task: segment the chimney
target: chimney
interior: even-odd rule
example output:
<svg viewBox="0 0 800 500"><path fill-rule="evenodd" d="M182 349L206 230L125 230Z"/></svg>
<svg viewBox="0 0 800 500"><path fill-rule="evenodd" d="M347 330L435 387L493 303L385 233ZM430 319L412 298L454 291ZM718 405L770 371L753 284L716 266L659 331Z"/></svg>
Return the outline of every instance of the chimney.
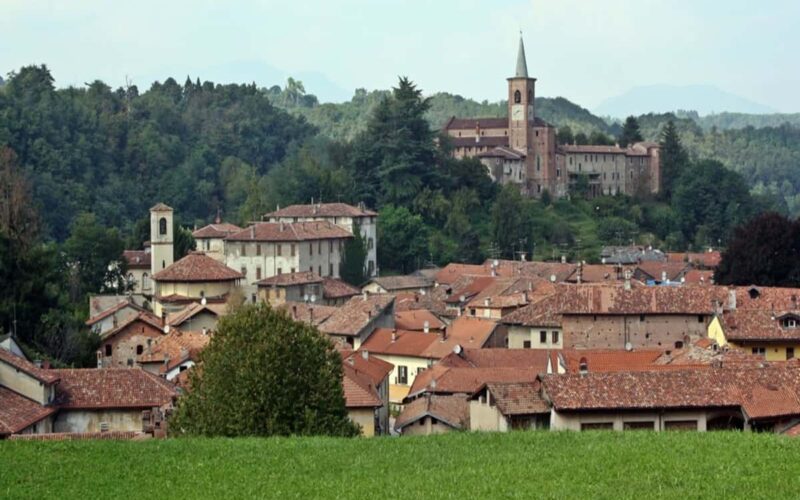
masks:
<svg viewBox="0 0 800 500"><path fill-rule="evenodd" d="M425 320L423 324L423 330L425 334L429 333L430 329L430 325L429 321Z"/></svg>
<svg viewBox="0 0 800 500"><path fill-rule="evenodd" d="M624 290L631 290L631 271L629 270L625 270L624 273Z"/></svg>
<svg viewBox="0 0 800 500"><path fill-rule="evenodd" d="M396 330L397 329L393 329L391 333L391 342L395 342L397 337Z"/></svg>
<svg viewBox="0 0 800 500"><path fill-rule="evenodd" d="M292 305L292 312L293 318L296 318L297 316L297 307L296 305Z"/></svg>
<svg viewBox="0 0 800 500"><path fill-rule="evenodd" d="M567 256L563 255L561 257L561 263L564 264L566 263L566 257Z"/></svg>
<svg viewBox="0 0 800 500"><path fill-rule="evenodd" d="M208 336L208 329L205 327L203 327L202 330L202 335L206 336L207 334Z"/></svg>
<svg viewBox="0 0 800 500"><path fill-rule="evenodd" d="M312 325L314 321L314 312L313 307L309 307L309 321Z"/></svg>
<svg viewBox="0 0 800 500"><path fill-rule="evenodd" d="M582 284L582 282L583 262L579 262L578 264L577 271L577 284Z"/></svg>
<svg viewBox="0 0 800 500"><path fill-rule="evenodd" d="M737 302L736 293L735 289L731 289L730 291L729 289L728 302L728 309L732 311L735 311L737 307Z"/></svg>
<svg viewBox="0 0 800 500"><path fill-rule="evenodd" d="M583 357L582 357L579 362L579 370L580 374L582 377L587 375L588 373L588 362L587 358Z"/></svg>
<svg viewBox="0 0 800 500"><path fill-rule="evenodd" d="M103 354L101 350L97 350L96 352L97 362L97 368L102 368L102 364Z"/></svg>
<svg viewBox="0 0 800 500"><path fill-rule="evenodd" d="M279 224L279 231L282 232L284 231L284 224L282 220Z"/></svg>
<svg viewBox="0 0 800 500"><path fill-rule="evenodd" d="M661 276L661 281L663 282L667 282L667 275L666 271L662 271Z"/></svg>
<svg viewBox="0 0 800 500"><path fill-rule="evenodd" d="M366 290L365 289L362 293L362 295L363 301L367 301L369 296L369 292Z"/></svg>
<svg viewBox="0 0 800 500"><path fill-rule="evenodd" d="M363 359L365 360L369 360L369 352L366 350L362 350L361 353Z"/></svg>
<svg viewBox="0 0 800 500"><path fill-rule="evenodd" d="M255 240L255 227L253 224L250 228L250 235L251 239Z"/></svg>

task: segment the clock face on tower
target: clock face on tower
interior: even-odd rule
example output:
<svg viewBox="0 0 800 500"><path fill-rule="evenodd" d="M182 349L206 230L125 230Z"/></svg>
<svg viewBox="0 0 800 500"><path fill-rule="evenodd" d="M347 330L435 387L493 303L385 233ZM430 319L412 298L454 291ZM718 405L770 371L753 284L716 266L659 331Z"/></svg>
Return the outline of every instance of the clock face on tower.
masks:
<svg viewBox="0 0 800 500"><path fill-rule="evenodd" d="M521 121L525 119L525 108L521 105L512 105L511 116L512 120L517 121Z"/></svg>

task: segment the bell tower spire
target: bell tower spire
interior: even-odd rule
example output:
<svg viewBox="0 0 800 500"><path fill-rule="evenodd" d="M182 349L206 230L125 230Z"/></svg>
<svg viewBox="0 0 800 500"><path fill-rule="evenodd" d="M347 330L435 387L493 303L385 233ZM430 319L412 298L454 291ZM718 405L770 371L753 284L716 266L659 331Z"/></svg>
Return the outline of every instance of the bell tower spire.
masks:
<svg viewBox="0 0 800 500"><path fill-rule="evenodd" d="M515 74L515 78L528 78L528 73L524 45L522 36L522 32L520 30L520 35Z"/></svg>

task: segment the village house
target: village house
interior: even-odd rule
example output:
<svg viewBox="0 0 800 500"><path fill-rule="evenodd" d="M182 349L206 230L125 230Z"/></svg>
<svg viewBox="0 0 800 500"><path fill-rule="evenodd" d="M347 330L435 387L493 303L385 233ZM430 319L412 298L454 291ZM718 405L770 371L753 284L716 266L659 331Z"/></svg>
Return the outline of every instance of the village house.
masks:
<svg viewBox="0 0 800 500"><path fill-rule="evenodd" d="M189 304L197 302L203 304L213 303L222 304L226 302L229 294L237 288L244 276L240 273L201 252L194 251L188 254L178 261L153 276L155 283L154 312L158 317L166 317L167 313L180 311Z"/></svg>
<svg viewBox="0 0 800 500"><path fill-rule="evenodd" d="M94 312L91 316L85 323L95 334L100 335L115 329L132 318L145 311L145 309L134 302L131 297L113 296L107 296L102 298L112 299L113 305L108 306L108 301L104 300L101 301L101 297L95 296L89 298L90 304L90 313ZM102 301L102 305L96 303Z"/></svg>
<svg viewBox="0 0 800 500"><path fill-rule="evenodd" d="M336 308L330 316L318 326L320 332L327 334L336 342L349 345L353 349L358 349L377 328L394 328L394 296L383 294L370 295L366 292L360 296L353 297L345 304Z"/></svg>
<svg viewBox="0 0 800 500"><path fill-rule="evenodd" d="M148 312L143 311L129 318L113 329L100 333L101 346L97 353L97 368L116 368L133 367L138 356L144 353L151 344L158 341L164 334L163 325L160 319Z"/></svg>
<svg viewBox="0 0 800 500"><path fill-rule="evenodd" d="M344 229L353 236L356 226L360 232L367 250L367 256L365 264L367 276L377 276L377 213L368 209L361 202L357 207L342 203L314 203L309 205L291 205L264 215L262 220L274 223L281 222L287 223L311 221L325 221ZM297 270L306 268L298 266Z"/></svg>
<svg viewBox="0 0 800 500"><path fill-rule="evenodd" d="M212 332L216 330L216 326L220 318L227 314L228 310L228 304L224 303L204 303L201 301L191 303L181 310L173 313L169 313L166 318L166 324L171 329L175 328L184 330L200 332Z"/></svg>
<svg viewBox="0 0 800 500"><path fill-rule="evenodd" d="M222 222L218 215L214 222L192 232L192 234L195 239L197 248L196 249L202 251L207 255L223 263L225 259L224 245L225 247L225 238L244 229L233 224Z"/></svg>
<svg viewBox="0 0 800 500"><path fill-rule="evenodd" d="M431 332L436 333L441 333L447 325L439 317L429 310L423 309L415 310L401 311L395 310L395 325L398 330L418 331L427 333Z"/></svg>
<svg viewBox="0 0 800 500"><path fill-rule="evenodd" d="M368 352L340 351L343 359L343 385L349 419L361 426L362 435L369 437L371 436L389 434L389 375L393 369L391 364L376 358L370 357Z"/></svg>
<svg viewBox="0 0 800 500"><path fill-rule="evenodd" d="M273 306L279 305L287 301L296 302L323 302L323 278L311 270L299 272L281 274L257 281L259 300L267 302Z"/></svg>
<svg viewBox="0 0 800 500"><path fill-rule="evenodd" d="M172 405L178 394L174 386L165 380L140 370L120 369L46 369L0 347L0 439L19 434L142 432L142 411Z"/></svg>
<svg viewBox="0 0 800 500"><path fill-rule="evenodd" d="M549 428L550 406L542 397L539 380L532 382L487 382L469 398L470 430L475 431L485 431L506 432L510 430L522 430L545 429Z"/></svg>
<svg viewBox="0 0 800 500"><path fill-rule="evenodd" d="M130 288L130 293L134 295L145 297L151 297L153 290L151 276L151 261L149 243L144 250L124 250L122 257L125 262L127 271L126 280Z"/></svg>
<svg viewBox="0 0 800 500"><path fill-rule="evenodd" d="M208 333L193 331L185 331L173 328L168 334L147 346L144 352L137 357L136 363L148 372L163 377L167 380L174 382L181 373L195 366L201 351L208 345L210 338Z"/></svg>
<svg viewBox="0 0 800 500"><path fill-rule="evenodd" d="M263 279L288 273L292 274L305 271L316 273L320 277L339 277L341 261L345 242L353 237L350 232L328 221L258 223L226 237L224 248L226 265L241 272L244 277L242 286L247 296L255 299L257 291L257 282Z"/></svg>
<svg viewBox="0 0 800 500"><path fill-rule="evenodd" d="M800 366L793 363L785 366L744 367L603 373L591 373L541 376L544 397L552 406L550 424L552 430L688 430L697 431L738 429L782 432L795 426L800 416L800 403L797 396L800 385Z"/></svg>
<svg viewBox="0 0 800 500"><path fill-rule="evenodd" d="M405 436L441 434L456 430L469 430L469 407L466 397L459 395L437 395L429 394L413 401L404 407L403 411L395 420L395 430Z"/></svg>
<svg viewBox="0 0 800 500"><path fill-rule="evenodd" d="M302 322L317 327L329 318L333 313L337 311L337 307L331 306L327 306L303 302L286 302L277 306L277 309L284 311L295 321Z"/></svg>

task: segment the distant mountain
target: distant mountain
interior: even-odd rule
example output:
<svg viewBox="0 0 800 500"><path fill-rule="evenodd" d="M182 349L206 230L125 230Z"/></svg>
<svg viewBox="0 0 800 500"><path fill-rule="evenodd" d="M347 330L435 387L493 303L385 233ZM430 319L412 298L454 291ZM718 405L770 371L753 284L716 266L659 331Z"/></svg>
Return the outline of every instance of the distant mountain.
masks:
<svg viewBox="0 0 800 500"><path fill-rule="evenodd" d="M711 85L689 85L685 86L665 85L653 85L636 87L616 97L609 98L593 110L596 115L618 118L649 113L659 113L672 112L680 110L696 110L700 115L727 112L758 114L775 113L774 109L728 92Z"/></svg>

